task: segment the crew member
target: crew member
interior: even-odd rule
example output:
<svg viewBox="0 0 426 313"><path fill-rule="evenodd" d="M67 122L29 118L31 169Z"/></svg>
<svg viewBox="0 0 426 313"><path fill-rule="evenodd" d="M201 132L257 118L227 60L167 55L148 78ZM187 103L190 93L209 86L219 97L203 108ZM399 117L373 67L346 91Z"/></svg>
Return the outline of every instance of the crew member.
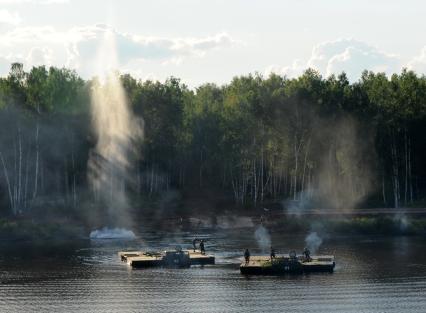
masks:
<svg viewBox="0 0 426 313"><path fill-rule="evenodd" d="M201 254L205 254L205 251L204 240L201 240L199 245L201 253Z"/></svg>
<svg viewBox="0 0 426 313"><path fill-rule="evenodd" d="M245 262L246 266L249 262L250 258L250 253L248 249L246 249L244 253Z"/></svg>
<svg viewBox="0 0 426 313"><path fill-rule="evenodd" d="M271 260L275 258L276 258L275 249L273 249L272 245L271 248L270 254Z"/></svg>
<svg viewBox="0 0 426 313"><path fill-rule="evenodd" d="M196 238L194 238L192 242L193 246L193 252L197 251L196 250L196 243L198 239Z"/></svg>
<svg viewBox="0 0 426 313"><path fill-rule="evenodd" d="M305 259L305 261L309 262L310 260L311 262L310 251L307 247L305 247L303 252Z"/></svg>

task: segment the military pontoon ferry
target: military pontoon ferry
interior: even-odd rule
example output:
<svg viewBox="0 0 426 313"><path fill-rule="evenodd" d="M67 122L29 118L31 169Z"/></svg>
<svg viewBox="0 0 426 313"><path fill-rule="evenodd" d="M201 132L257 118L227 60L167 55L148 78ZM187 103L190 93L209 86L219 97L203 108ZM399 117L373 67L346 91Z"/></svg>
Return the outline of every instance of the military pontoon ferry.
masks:
<svg viewBox="0 0 426 313"><path fill-rule="evenodd" d="M201 252L200 250L183 250L179 248L158 252L156 251L152 252L148 251L129 251L119 252L118 254L121 260L134 268L164 267L179 268L187 268L193 265L200 265L215 264L215 257Z"/></svg>
<svg viewBox="0 0 426 313"><path fill-rule="evenodd" d="M243 262L240 266L240 270L241 274L250 275L281 275L289 273L298 274L310 272L334 272L335 263L334 256L328 255L322 255L312 256L298 255L293 251L288 254L278 255L273 258L266 256L253 256L249 258L248 262Z"/></svg>

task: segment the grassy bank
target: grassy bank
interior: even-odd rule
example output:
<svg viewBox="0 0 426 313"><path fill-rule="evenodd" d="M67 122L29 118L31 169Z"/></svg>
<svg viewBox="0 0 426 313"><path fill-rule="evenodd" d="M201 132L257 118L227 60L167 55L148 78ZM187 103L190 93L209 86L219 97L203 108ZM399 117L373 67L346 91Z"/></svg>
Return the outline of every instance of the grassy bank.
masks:
<svg viewBox="0 0 426 313"><path fill-rule="evenodd" d="M276 230L280 230L287 233L305 233L309 231L313 231L324 232L332 234L365 235L417 235L426 234L426 217L386 216L377 216L365 217L354 216L352 217L311 217L307 218L293 217L286 217L268 222L269 226Z"/></svg>
<svg viewBox="0 0 426 313"><path fill-rule="evenodd" d="M50 205L46 204L34 208L29 212L24 212L22 216L0 218L0 240L43 240L87 238L91 230L108 226L113 227L117 226L129 228L137 232L141 230L153 230L161 232L175 232L181 230L191 232L197 232L203 229L222 229L252 227L256 227L262 223L271 231L289 234L305 234L311 231L316 231L320 233L350 235L421 235L426 234L426 215L371 214L365 215L300 215L284 215L280 204L271 204L261 208L236 206L223 198L215 198L213 194L209 197L183 197L177 192L170 192L168 197L150 198L140 196L131 200L131 207L128 211L131 225L116 225L109 219L106 211L95 207L91 201L86 201L75 208L61 206L56 203Z"/></svg>

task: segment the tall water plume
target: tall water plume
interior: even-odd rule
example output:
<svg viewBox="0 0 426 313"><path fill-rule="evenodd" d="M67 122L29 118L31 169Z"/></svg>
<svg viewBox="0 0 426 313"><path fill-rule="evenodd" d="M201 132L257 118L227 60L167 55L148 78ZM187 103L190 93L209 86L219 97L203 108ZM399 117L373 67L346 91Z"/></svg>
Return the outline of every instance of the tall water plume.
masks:
<svg viewBox="0 0 426 313"><path fill-rule="evenodd" d="M103 214L107 214L107 223L111 226L130 226L129 209L129 203L126 193L126 189L132 181L131 170L137 155L137 148L142 138L142 120L135 118L131 112L118 73L113 71L119 66L115 42L115 33L111 30L105 29L103 41L99 48L96 60L96 71L99 78L94 80L91 92L91 108L93 129L97 139L96 144L89 157L88 166L88 176L93 192L96 204Z"/></svg>

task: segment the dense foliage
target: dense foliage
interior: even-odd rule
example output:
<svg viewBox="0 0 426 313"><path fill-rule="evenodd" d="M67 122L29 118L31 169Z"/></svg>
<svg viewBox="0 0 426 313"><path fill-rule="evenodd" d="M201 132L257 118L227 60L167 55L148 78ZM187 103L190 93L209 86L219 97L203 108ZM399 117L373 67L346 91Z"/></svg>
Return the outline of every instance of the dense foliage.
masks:
<svg viewBox="0 0 426 313"><path fill-rule="evenodd" d="M135 174L135 183L127 188L130 195L159 198L173 191L188 197L208 191L239 205L259 206L268 203L282 203L290 208L320 207L350 209L361 205L394 207L420 205L426 191L426 78L406 70L389 78L381 73L365 72L358 82L350 84L345 74L324 78L311 69L293 80L273 74L267 78L257 75L236 77L228 85L205 84L192 91L174 77L165 82L139 81L126 74L121 77L132 111L144 119L144 137ZM13 64L9 76L0 79L0 122L2 126L0 137L0 211L4 214L19 214L49 202L63 208L72 208L93 200L87 182L87 158L96 141L90 126L90 93L92 81L84 81L74 72L66 69L35 67L25 73L21 64Z"/></svg>

